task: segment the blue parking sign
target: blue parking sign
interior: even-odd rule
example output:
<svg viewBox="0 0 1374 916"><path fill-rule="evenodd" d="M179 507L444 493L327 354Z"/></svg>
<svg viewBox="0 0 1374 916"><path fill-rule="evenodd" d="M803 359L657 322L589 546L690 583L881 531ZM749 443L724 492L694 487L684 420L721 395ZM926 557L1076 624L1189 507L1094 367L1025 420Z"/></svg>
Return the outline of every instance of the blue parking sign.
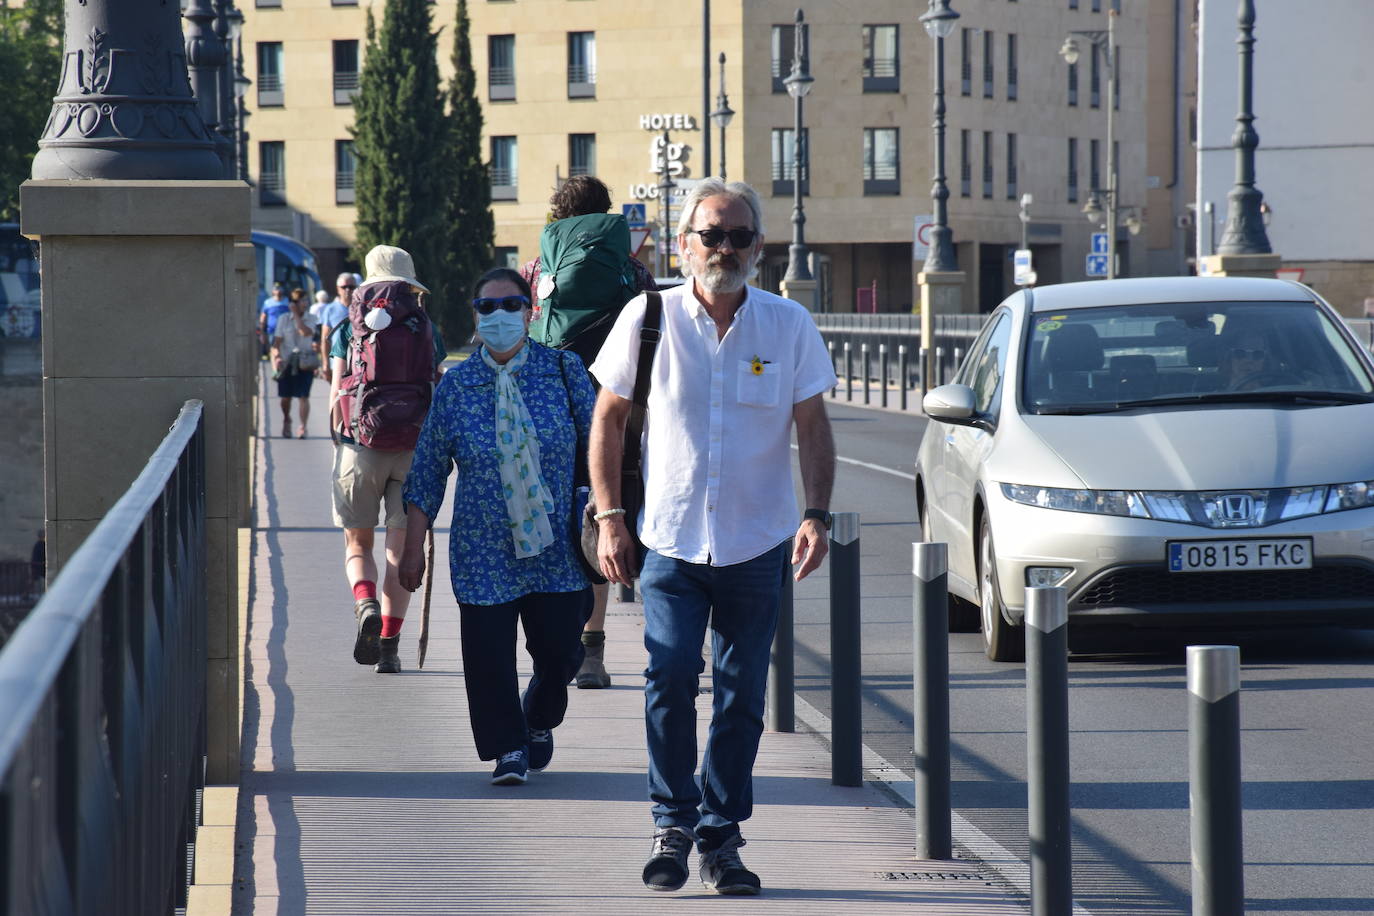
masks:
<svg viewBox="0 0 1374 916"><path fill-rule="evenodd" d="M646 208L644 203L627 203L622 205L622 213L630 227L634 228L638 227L642 227L646 225Z"/></svg>
<svg viewBox="0 0 1374 916"><path fill-rule="evenodd" d="M1104 254L1090 254L1086 256L1086 275L1089 277L1106 277L1108 274L1108 255Z"/></svg>

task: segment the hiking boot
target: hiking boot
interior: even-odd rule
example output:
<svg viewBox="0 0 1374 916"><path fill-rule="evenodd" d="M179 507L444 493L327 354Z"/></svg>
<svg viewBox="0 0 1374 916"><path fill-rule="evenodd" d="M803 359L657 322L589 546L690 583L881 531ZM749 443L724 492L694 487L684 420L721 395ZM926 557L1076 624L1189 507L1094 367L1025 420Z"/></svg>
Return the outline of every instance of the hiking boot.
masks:
<svg viewBox="0 0 1374 916"><path fill-rule="evenodd" d="M380 658L380 650L381 614L379 601L375 598L365 598L355 602L355 616L357 623L357 632L353 654L355 661L361 665L376 665Z"/></svg>
<svg viewBox="0 0 1374 916"><path fill-rule="evenodd" d="M491 783L495 785L517 785L524 784L527 780L528 764L527 752L523 747L504 754L500 757L492 774Z"/></svg>
<svg viewBox="0 0 1374 916"><path fill-rule="evenodd" d="M685 883L689 874L687 864L688 855L694 844L695 839L692 832L686 828L673 826L657 829L654 835L650 858L645 865L642 874L643 882L648 888L658 891L674 891L680 889Z"/></svg>
<svg viewBox="0 0 1374 916"><path fill-rule="evenodd" d="M529 770L533 772L543 771L549 764L552 758L554 749L554 741L551 729L529 729L528 734L529 747L528 762Z"/></svg>
<svg viewBox="0 0 1374 916"><path fill-rule="evenodd" d="M604 666L604 643L597 646L584 646L585 654L584 661L575 676L575 684L580 689L597 689L611 687L611 679Z"/></svg>
<svg viewBox="0 0 1374 916"><path fill-rule="evenodd" d="M402 669L398 656L399 636L383 637L379 639L379 657L374 668L375 673L388 674L400 673Z"/></svg>
<svg viewBox="0 0 1374 916"><path fill-rule="evenodd" d="M700 879L705 887L723 895L758 895L761 889L760 878L745 867L739 855L739 848L746 844L742 836L735 834L727 839L716 849L701 853L699 871Z"/></svg>

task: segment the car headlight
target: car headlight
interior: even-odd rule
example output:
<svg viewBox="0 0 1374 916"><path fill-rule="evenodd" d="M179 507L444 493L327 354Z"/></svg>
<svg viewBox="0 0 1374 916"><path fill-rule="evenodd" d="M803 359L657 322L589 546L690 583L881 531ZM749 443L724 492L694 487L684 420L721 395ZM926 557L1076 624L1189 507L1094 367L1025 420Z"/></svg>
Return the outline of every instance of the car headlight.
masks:
<svg viewBox="0 0 1374 916"><path fill-rule="evenodd" d="M1328 512L1369 507L1374 506L1374 481L1362 481L1353 483L1339 484L1329 487L1323 511Z"/></svg>
<svg viewBox="0 0 1374 916"><path fill-rule="evenodd" d="M1001 487L1004 496L1014 502L1045 508L1088 513L1146 518L1150 517L1143 504L1139 493L1133 491L1072 489L1028 486L1003 483Z"/></svg>

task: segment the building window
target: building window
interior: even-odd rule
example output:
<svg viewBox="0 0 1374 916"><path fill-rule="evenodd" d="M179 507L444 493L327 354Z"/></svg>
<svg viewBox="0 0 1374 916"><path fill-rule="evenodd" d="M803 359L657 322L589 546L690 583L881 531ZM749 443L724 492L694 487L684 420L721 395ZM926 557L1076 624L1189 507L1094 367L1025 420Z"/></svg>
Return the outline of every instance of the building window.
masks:
<svg viewBox="0 0 1374 916"><path fill-rule="evenodd" d="M1100 57L1095 44L1090 50L1090 106L1094 108L1100 107L1100 92L1101 72Z"/></svg>
<svg viewBox="0 0 1374 916"><path fill-rule="evenodd" d="M789 196L794 194L793 180L797 172L794 156L794 142L795 132L793 128L773 128L772 133L772 179L774 196ZM804 127L801 140L801 187L803 196L809 194L809 128Z"/></svg>
<svg viewBox="0 0 1374 916"><path fill-rule="evenodd" d="M771 72L773 93L786 93L785 80L792 70L795 47L795 25L774 25L772 29ZM802 39L803 63L809 67L809 25L803 24Z"/></svg>
<svg viewBox="0 0 1374 916"><path fill-rule="evenodd" d="M1007 99L1015 101L1018 97L1017 36L1010 32L1007 36Z"/></svg>
<svg viewBox="0 0 1374 916"><path fill-rule="evenodd" d="M517 138L513 136L492 136L490 140L491 157L490 162L490 170L492 186L492 200L516 200L518 181L518 153Z"/></svg>
<svg viewBox="0 0 1374 916"><path fill-rule="evenodd" d="M568 32L567 55L568 98L595 98L596 71L595 32Z"/></svg>
<svg viewBox="0 0 1374 916"><path fill-rule="evenodd" d="M972 33L970 28L962 27L960 37L960 45L961 62L960 66L961 82L961 96L971 96L972 58L971 60Z"/></svg>
<svg viewBox="0 0 1374 916"><path fill-rule="evenodd" d="M994 98L994 71L993 32L986 29L983 33L983 98Z"/></svg>
<svg viewBox="0 0 1374 916"><path fill-rule="evenodd" d="M354 7L358 6L358 0L331 0L331 6L345 6Z"/></svg>
<svg viewBox="0 0 1374 916"><path fill-rule="evenodd" d="M258 66L257 75L258 107L278 107L284 105L283 66L283 46L281 42L258 42L257 47Z"/></svg>
<svg viewBox="0 0 1374 916"><path fill-rule="evenodd" d="M967 198L971 196L971 182L972 170L970 140L970 131L966 129L960 129L960 191L961 197Z"/></svg>
<svg viewBox="0 0 1374 916"><path fill-rule="evenodd" d="M596 135L591 133L569 134L569 176L596 175Z"/></svg>
<svg viewBox="0 0 1374 916"><path fill-rule="evenodd" d="M488 39L488 100L497 101L515 100L516 96L515 73L515 35L490 35Z"/></svg>
<svg viewBox="0 0 1374 916"><path fill-rule="evenodd" d="M993 167L992 163L993 151L993 136L991 131L984 131L982 137L982 198L989 199L993 197Z"/></svg>
<svg viewBox="0 0 1374 916"><path fill-rule="evenodd" d="M359 44L358 40L335 40L333 44L333 89L335 105L351 105L359 86L359 62L358 58Z"/></svg>
<svg viewBox="0 0 1374 916"><path fill-rule="evenodd" d="M1017 186L1018 180L1017 155L1017 135L1011 132L1007 135L1006 158L1006 172L1007 200L1018 200Z"/></svg>
<svg viewBox="0 0 1374 916"><path fill-rule="evenodd" d="M519 271L522 263L516 246L496 246L493 250L494 257L493 261L495 265Z"/></svg>
<svg viewBox="0 0 1374 916"><path fill-rule="evenodd" d="M1101 12L1101 0L1091 0L1091 12Z"/></svg>
<svg viewBox="0 0 1374 916"><path fill-rule="evenodd" d="M1119 47L1115 49L1113 57L1113 76L1114 80L1113 87L1113 108L1118 111L1120 107L1121 75L1120 71L1121 55L1121 51Z"/></svg>
<svg viewBox="0 0 1374 916"><path fill-rule="evenodd" d="M1075 107L1078 105L1078 73L1077 64L1068 64L1068 76L1067 91L1068 105Z"/></svg>
<svg viewBox="0 0 1374 916"><path fill-rule="evenodd" d="M259 143L259 201L261 206L280 206L286 203L286 187L284 141L266 141Z"/></svg>
<svg viewBox="0 0 1374 916"><path fill-rule="evenodd" d="M1079 9L1079 0L1068 0L1068 8L1071 10L1075 10Z"/></svg>
<svg viewBox="0 0 1374 916"><path fill-rule="evenodd" d="M1099 163L1100 141L1096 139L1090 139L1090 175L1089 190L1095 191L1101 188Z"/></svg>
<svg viewBox="0 0 1374 916"><path fill-rule="evenodd" d="M1067 138L1067 202L1078 202L1078 171L1077 166L1078 142L1076 138Z"/></svg>
<svg viewBox="0 0 1374 916"><path fill-rule="evenodd" d="M897 128L865 128L863 134L863 175L865 195L900 195L899 152L899 133Z"/></svg>
<svg viewBox="0 0 1374 916"><path fill-rule="evenodd" d="M347 205L355 204L355 184L356 160L353 150L353 140L337 140L335 144L335 167L336 204Z"/></svg>
<svg viewBox="0 0 1374 916"><path fill-rule="evenodd" d="M281 0L256 0L255 4L256 8L264 9L267 8L281 8Z"/></svg>
<svg viewBox="0 0 1374 916"><path fill-rule="evenodd" d="M898 25L864 25L863 30L863 92L896 92L900 91Z"/></svg>

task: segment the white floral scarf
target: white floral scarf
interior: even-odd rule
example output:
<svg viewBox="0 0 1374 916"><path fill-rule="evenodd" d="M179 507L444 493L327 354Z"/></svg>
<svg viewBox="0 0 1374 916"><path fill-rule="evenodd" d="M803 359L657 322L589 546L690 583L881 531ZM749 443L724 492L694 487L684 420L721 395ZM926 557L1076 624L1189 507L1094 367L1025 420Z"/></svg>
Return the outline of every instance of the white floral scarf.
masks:
<svg viewBox="0 0 1374 916"><path fill-rule="evenodd" d="M526 558L538 555L553 543L553 534L549 519L555 508L542 475L537 433L514 376L529 358L528 344L503 366L495 362L484 345L479 352L485 363L495 371L495 428L500 476L516 558Z"/></svg>

